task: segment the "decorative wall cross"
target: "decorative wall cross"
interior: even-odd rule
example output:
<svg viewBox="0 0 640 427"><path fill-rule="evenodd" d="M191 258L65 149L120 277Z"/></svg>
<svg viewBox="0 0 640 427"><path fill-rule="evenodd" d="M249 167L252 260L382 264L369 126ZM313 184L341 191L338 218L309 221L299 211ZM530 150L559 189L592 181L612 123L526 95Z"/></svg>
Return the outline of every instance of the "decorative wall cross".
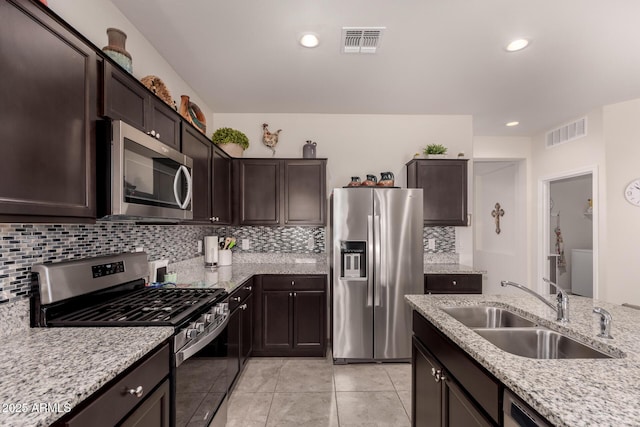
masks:
<svg viewBox="0 0 640 427"><path fill-rule="evenodd" d="M504 211L501 207L500 203L496 203L495 205L495 209L491 212L491 214L495 221L496 228L495 230L496 234L500 234L501 231L500 226L500 217L504 215Z"/></svg>

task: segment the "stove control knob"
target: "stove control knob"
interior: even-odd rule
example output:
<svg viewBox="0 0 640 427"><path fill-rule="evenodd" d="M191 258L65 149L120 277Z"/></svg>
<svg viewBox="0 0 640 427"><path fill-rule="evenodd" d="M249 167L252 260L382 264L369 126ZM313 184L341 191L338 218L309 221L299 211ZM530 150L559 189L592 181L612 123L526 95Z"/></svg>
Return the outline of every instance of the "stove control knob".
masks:
<svg viewBox="0 0 640 427"><path fill-rule="evenodd" d="M189 328L188 330L187 328L186 335L187 339L194 339L198 334L198 330L196 329Z"/></svg>
<svg viewBox="0 0 640 427"><path fill-rule="evenodd" d="M200 333L204 332L205 328L205 327L204 323L200 322L196 322L195 325L194 325L197 332Z"/></svg>
<svg viewBox="0 0 640 427"><path fill-rule="evenodd" d="M227 310L228 310L228 306L226 303L222 303L215 306L215 313L219 315L225 315Z"/></svg>
<svg viewBox="0 0 640 427"><path fill-rule="evenodd" d="M215 313L206 313L205 315L204 313L203 319L205 323L212 323L215 317Z"/></svg>

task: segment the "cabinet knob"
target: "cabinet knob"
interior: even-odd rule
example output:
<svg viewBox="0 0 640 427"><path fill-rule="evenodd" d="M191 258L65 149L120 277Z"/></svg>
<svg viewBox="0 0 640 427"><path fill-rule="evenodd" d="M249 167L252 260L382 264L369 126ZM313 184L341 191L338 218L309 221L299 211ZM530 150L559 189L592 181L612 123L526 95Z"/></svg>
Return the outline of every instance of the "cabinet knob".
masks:
<svg viewBox="0 0 640 427"><path fill-rule="evenodd" d="M252 290L252 286L247 286L243 289L250 291Z"/></svg>
<svg viewBox="0 0 640 427"><path fill-rule="evenodd" d="M293 286L295 285L295 281L292 280L291 283L292 287Z"/></svg>
<svg viewBox="0 0 640 427"><path fill-rule="evenodd" d="M454 279L452 282L452 283L454 286L458 284L457 283Z"/></svg>
<svg viewBox="0 0 640 427"><path fill-rule="evenodd" d="M293 295L294 294L290 292L289 295L289 297L292 297Z"/></svg>
<svg viewBox="0 0 640 427"><path fill-rule="evenodd" d="M155 130L150 130L152 131L147 132L147 134L152 136L155 137L156 135L156 134Z"/></svg>
<svg viewBox="0 0 640 427"><path fill-rule="evenodd" d="M133 396L135 396L139 398L142 397L142 396L144 392L143 387L140 385L134 389L134 388L127 390L127 393Z"/></svg>
<svg viewBox="0 0 640 427"><path fill-rule="evenodd" d="M298 295L297 294L295 291L293 294L294 298Z"/></svg>
<svg viewBox="0 0 640 427"><path fill-rule="evenodd" d="M236 302L240 302L241 298L239 297L232 297L231 300Z"/></svg>
<svg viewBox="0 0 640 427"><path fill-rule="evenodd" d="M243 304L241 307L242 310L246 310L247 308L247 304Z"/></svg>
<svg viewBox="0 0 640 427"><path fill-rule="evenodd" d="M432 368L431 372L433 377L434 377L435 382L438 382L443 381L446 379L444 374L441 369L438 369Z"/></svg>
<svg viewBox="0 0 640 427"><path fill-rule="evenodd" d="M157 138L155 139L160 139L160 134L158 133L156 133L155 137Z"/></svg>

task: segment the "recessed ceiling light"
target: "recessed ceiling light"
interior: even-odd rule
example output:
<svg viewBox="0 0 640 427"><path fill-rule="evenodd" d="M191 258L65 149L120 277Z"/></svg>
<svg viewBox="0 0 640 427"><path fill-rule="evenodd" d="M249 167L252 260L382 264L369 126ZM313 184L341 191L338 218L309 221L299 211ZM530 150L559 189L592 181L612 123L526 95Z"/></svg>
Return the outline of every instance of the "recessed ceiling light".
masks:
<svg viewBox="0 0 640 427"><path fill-rule="evenodd" d="M506 50L510 52L513 52L521 50L528 46L529 42L527 39L517 39L512 41L506 46Z"/></svg>
<svg viewBox="0 0 640 427"><path fill-rule="evenodd" d="M509 127L513 127L519 125L519 122L517 121L513 121L506 123L505 126Z"/></svg>
<svg viewBox="0 0 640 427"><path fill-rule="evenodd" d="M309 48L313 48L317 46L318 46L319 42L317 35L310 33L305 33L300 39L300 44L305 47Z"/></svg>

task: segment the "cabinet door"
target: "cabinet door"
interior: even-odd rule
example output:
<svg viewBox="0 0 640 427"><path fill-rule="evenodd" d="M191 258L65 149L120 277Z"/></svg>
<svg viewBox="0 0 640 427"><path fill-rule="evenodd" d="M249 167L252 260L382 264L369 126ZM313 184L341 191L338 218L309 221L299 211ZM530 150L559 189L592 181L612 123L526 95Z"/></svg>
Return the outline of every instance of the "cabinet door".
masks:
<svg viewBox="0 0 640 427"><path fill-rule="evenodd" d="M165 380L154 393L147 397L143 404L138 407L135 411L128 416L121 425L121 427L170 427L170 393L169 380Z"/></svg>
<svg viewBox="0 0 640 427"><path fill-rule="evenodd" d="M291 330L292 319L291 306L292 292L282 291L263 291L262 300L263 305L262 309L263 317L263 321L262 325L263 331L263 350L267 351L272 350L288 350L292 347Z"/></svg>
<svg viewBox="0 0 640 427"><path fill-rule="evenodd" d="M195 129L190 126L184 125L182 133L182 152L193 159L192 178L193 191L192 195L193 213L193 220L210 222L211 213L211 187L212 183L211 178L212 144Z"/></svg>
<svg viewBox="0 0 640 427"><path fill-rule="evenodd" d="M95 132L97 109L97 57L93 49L37 6L35 2L13 2L2 0L0 4L0 51L3 55L0 66L0 168L3 177L0 181L0 220L19 220L33 222L39 220L33 216L54 217L95 218Z"/></svg>
<svg viewBox="0 0 640 427"><path fill-rule="evenodd" d="M293 314L293 348L302 350L305 349L317 349L320 351L324 349L325 335L325 325L326 321L325 317L326 295L325 291L294 291L293 296L294 305Z"/></svg>
<svg viewBox="0 0 640 427"><path fill-rule="evenodd" d="M253 305L252 296L250 295L244 302L241 308L242 310L241 314L242 318L241 325L240 348L240 366L242 367L250 356L252 351L253 327Z"/></svg>
<svg viewBox="0 0 640 427"><path fill-rule="evenodd" d="M157 139L180 152L181 120L179 114L163 101L149 92L148 97L148 116L149 130L155 131Z"/></svg>
<svg viewBox="0 0 640 427"><path fill-rule="evenodd" d="M278 225L280 221L280 205L281 189L280 184L281 162L277 160L247 160L241 159L240 164L239 178L240 190L239 220L241 225Z"/></svg>
<svg viewBox="0 0 640 427"><path fill-rule="evenodd" d="M457 383L450 378L446 378L443 382L443 398L444 426L449 427L490 427L494 425L475 405L466 395Z"/></svg>
<svg viewBox="0 0 640 427"><path fill-rule="evenodd" d="M407 164L407 188L423 188L423 195L424 225L435 226L463 226L467 225L467 160L455 160L440 159L436 160L415 160Z"/></svg>
<svg viewBox="0 0 640 427"><path fill-rule="evenodd" d="M326 160L284 160L284 224L289 225L325 225L326 178L325 174Z"/></svg>
<svg viewBox="0 0 640 427"><path fill-rule="evenodd" d="M434 372L440 370L442 373L442 367L428 351L421 344L414 336L412 350L412 425L416 427L430 427L443 426L442 419L442 410L443 406L442 397L442 386L440 382L435 380Z"/></svg>
<svg viewBox="0 0 640 427"><path fill-rule="evenodd" d="M213 222L217 224L226 225L231 224L233 220L232 213L232 198L232 162L230 157L214 144L213 149L212 169L213 173L212 182L213 187L212 202L212 212Z"/></svg>
<svg viewBox="0 0 640 427"><path fill-rule="evenodd" d="M146 113L149 94L148 90L142 86L130 75L105 59L104 64L104 82L103 115L114 120L122 120L142 131L146 132L150 129L148 121L149 117Z"/></svg>

